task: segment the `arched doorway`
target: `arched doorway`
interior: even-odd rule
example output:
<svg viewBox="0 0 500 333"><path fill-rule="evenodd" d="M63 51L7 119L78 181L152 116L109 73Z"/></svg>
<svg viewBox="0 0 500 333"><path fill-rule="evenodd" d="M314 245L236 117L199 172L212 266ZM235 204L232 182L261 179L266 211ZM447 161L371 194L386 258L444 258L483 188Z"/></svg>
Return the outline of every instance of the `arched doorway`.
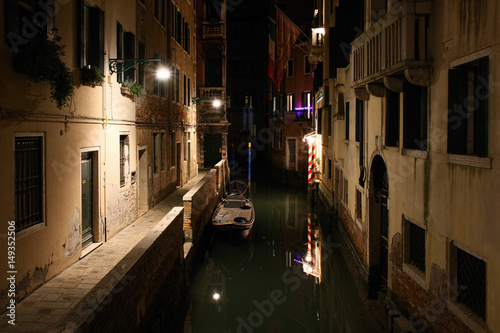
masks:
<svg viewBox="0 0 500 333"><path fill-rule="evenodd" d="M369 195L369 283L370 281L369 296L376 299L378 291L385 291L387 286L388 270L388 248L389 244L388 239L388 197L389 189L387 169L384 160L379 154L373 158L370 170Z"/></svg>

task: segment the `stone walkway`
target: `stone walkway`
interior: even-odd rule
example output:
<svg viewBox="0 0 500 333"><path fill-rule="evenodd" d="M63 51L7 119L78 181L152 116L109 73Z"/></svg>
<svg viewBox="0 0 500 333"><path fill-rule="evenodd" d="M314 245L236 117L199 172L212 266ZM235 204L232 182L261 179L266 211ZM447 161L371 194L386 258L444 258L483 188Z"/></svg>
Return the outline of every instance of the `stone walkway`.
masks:
<svg viewBox="0 0 500 333"><path fill-rule="evenodd" d="M75 330L66 326L67 316L71 313L80 301L110 272L114 269L121 269L116 266L173 207L183 206L183 196L206 175L207 171L200 170L199 174L184 186L173 193L160 203L98 248L77 262L43 285L19 303L16 308L16 326L7 323L8 318L5 311L0 318L0 332L71 332Z"/></svg>

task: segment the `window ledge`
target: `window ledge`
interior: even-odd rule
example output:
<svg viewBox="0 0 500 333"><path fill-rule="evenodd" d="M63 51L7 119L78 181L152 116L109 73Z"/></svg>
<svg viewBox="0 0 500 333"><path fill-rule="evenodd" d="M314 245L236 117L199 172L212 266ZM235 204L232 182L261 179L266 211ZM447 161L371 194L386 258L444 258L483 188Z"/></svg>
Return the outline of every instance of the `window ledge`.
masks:
<svg viewBox="0 0 500 333"><path fill-rule="evenodd" d="M426 290L426 285L425 272L423 272L412 264L404 263L403 264L403 271L408 275L413 278L413 280L419 284L422 288Z"/></svg>
<svg viewBox="0 0 500 333"><path fill-rule="evenodd" d="M475 167L491 169L491 158L485 157L481 157L468 155L464 155L448 154L446 158L446 162L450 164L456 164Z"/></svg>
<svg viewBox="0 0 500 333"><path fill-rule="evenodd" d="M349 140L344 139L344 143L347 144L349 144Z"/></svg>
<svg viewBox="0 0 500 333"><path fill-rule="evenodd" d="M402 149L401 154L405 156L416 158L425 159L427 159L428 153L427 151L410 149Z"/></svg>
<svg viewBox="0 0 500 333"><path fill-rule="evenodd" d="M360 142L358 141L356 141L355 144L358 148L360 146Z"/></svg>
<svg viewBox="0 0 500 333"><path fill-rule="evenodd" d="M356 218L356 223L357 227L361 230L363 230L362 225L362 221Z"/></svg>
<svg viewBox="0 0 500 333"><path fill-rule="evenodd" d="M477 333L484 333L488 332L486 322L471 311L464 305L450 300L447 304L448 309L461 320L470 328Z"/></svg>
<svg viewBox="0 0 500 333"><path fill-rule="evenodd" d="M80 257L81 260L83 258L99 247L104 243L101 242L97 242L99 243L93 243L88 246L84 249L82 251Z"/></svg>
<svg viewBox="0 0 500 333"><path fill-rule="evenodd" d="M395 152L399 151L399 147L395 146L384 146L384 150L389 151L397 151Z"/></svg>
<svg viewBox="0 0 500 333"><path fill-rule="evenodd" d="M37 224L22 230L18 232L16 232L16 240L18 240L29 235L34 233L38 231L46 228L46 223L44 222L42 222Z"/></svg>

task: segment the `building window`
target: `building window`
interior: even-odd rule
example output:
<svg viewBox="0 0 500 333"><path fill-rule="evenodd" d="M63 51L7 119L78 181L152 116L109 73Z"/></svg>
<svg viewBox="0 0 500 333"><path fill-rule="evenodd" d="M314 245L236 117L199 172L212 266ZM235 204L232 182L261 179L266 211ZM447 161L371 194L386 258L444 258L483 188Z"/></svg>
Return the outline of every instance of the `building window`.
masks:
<svg viewBox="0 0 500 333"><path fill-rule="evenodd" d="M408 149L427 150L427 87L419 87L405 81L404 87L403 98L403 148Z"/></svg>
<svg viewBox="0 0 500 333"><path fill-rule="evenodd" d="M287 65L287 77L293 77L294 73L294 61L293 59L289 59Z"/></svg>
<svg viewBox="0 0 500 333"><path fill-rule="evenodd" d="M289 156L289 160L288 158L289 163L295 163L296 161L296 139L290 139L288 140Z"/></svg>
<svg viewBox="0 0 500 333"><path fill-rule="evenodd" d="M360 190L358 189L356 189L356 220L362 221L362 194Z"/></svg>
<svg viewBox="0 0 500 333"><path fill-rule="evenodd" d="M386 92L386 106L385 129L385 145L388 146L397 147L399 144L399 131L400 121L399 123L400 115L400 94L387 89Z"/></svg>
<svg viewBox="0 0 500 333"><path fill-rule="evenodd" d="M180 71L181 70L177 69L175 71L175 101L178 103L180 103Z"/></svg>
<svg viewBox="0 0 500 333"><path fill-rule="evenodd" d="M350 103L348 102L346 102L345 109L345 140L349 141L349 137L350 117L350 112L349 107L350 109Z"/></svg>
<svg viewBox="0 0 500 333"><path fill-rule="evenodd" d="M153 94L162 97L166 97L166 82L154 76L153 81ZM154 66L155 68L155 72L159 70L161 65L159 62L155 62ZM155 52L154 54L154 58L163 58L159 54Z"/></svg>
<svg viewBox="0 0 500 333"><path fill-rule="evenodd" d="M120 135L120 187L124 187L126 184L126 179L128 175L129 165L128 166L129 160L129 139L128 135Z"/></svg>
<svg viewBox="0 0 500 333"><path fill-rule="evenodd" d="M146 83L145 76L145 66L144 64L140 64L136 67L138 67L138 77L137 81L145 90L145 81ZM142 59L146 58L145 43L139 40L138 45L138 56L141 60Z"/></svg>
<svg viewBox="0 0 500 333"><path fill-rule="evenodd" d="M330 104L328 107L328 113L327 111L328 118L327 123L328 121L328 136L330 137L332 133L332 109Z"/></svg>
<svg viewBox="0 0 500 333"><path fill-rule="evenodd" d="M87 68L91 66L97 67L104 74L104 12L98 8L84 5L84 1L79 1L79 16L80 20L79 25L80 66L82 68Z"/></svg>
<svg viewBox="0 0 500 333"><path fill-rule="evenodd" d="M331 179L332 177L332 163L331 159L328 159L328 179Z"/></svg>
<svg viewBox="0 0 500 333"><path fill-rule="evenodd" d="M344 178L344 196L343 200L346 205L348 204L348 179L346 178Z"/></svg>
<svg viewBox="0 0 500 333"><path fill-rule="evenodd" d="M17 0L4 1L5 7L4 15L6 39L16 54L19 50L19 47L25 38L28 39L33 37L33 30L30 28L26 29L27 23L28 22L38 29L40 33L45 34L53 28L54 26L55 7L54 0L43 1L29 0L17 1ZM43 16L39 14L43 12Z"/></svg>
<svg viewBox="0 0 500 333"><path fill-rule="evenodd" d="M154 0L154 4L153 13L154 17L159 21L162 26L165 26L166 2L165 0Z"/></svg>
<svg viewBox="0 0 500 333"><path fill-rule="evenodd" d="M188 138L188 132L184 132L183 142L184 150L184 156L183 160L186 161L187 161L188 149L188 144L187 146Z"/></svg>
<svg viewBox="0 0 500 333"><path fill-rule="evenodd" d="M363 134L364 122L364 103L362 100L356 99L356 119L355 138L356 142L360 142Z"/></svg>
<svg viewBox="0 0 500 333"><path fill-rule="evenodd" d="M287 107L286 111L293 111L294 109L294 94L288 94L286 95Z"/></svg>
<svg viewBox="0 0 500 333"><path fill-rule="evenodd" d="M183 97L184 101L183 101L185 106L187 106L187 89L188 91L187 82L187 78L185 74L183 77L183 80L184 78L183 85L184 83L183 88L184 86L183 91Z"/></svg>
<svg viewBox="0 0 500 333"><path fill-rule="evenodd" d="M184 31L183 46L184 50L189 54L190 52L190 36L191 38L190 32L190 28L188 22L184 22Z"/></svg>
<svg viewBox="0 0 500 333"><path fill-rule="evenodd" d="M272 107L273 113L276 113L277 111L277 99L275 95L272 99Z"/></svg>
<svg viewBox="0 0 500 333"><path fill-rule="evenodd" d="M470 253L457 244L453 242L450 249L451 269L452 278L456 278L456 286L457 290L455 290L456 302L461 304L484 321L486 318L486 263L485 261Z"/></svg>
<svg viewBox="0 0 500 333"><path fill-rule="evenodd" d="M176 165L176 156L175 137L175 133L171 133L171 167L177 166Z"/></svg>
<svg viewBox="0 0 500 333"><path fill-rule="evenodd" d="M43 201L44 171L43 167L44 151L44 144L43 135L35 135L31 136L15 137L14 163L15 165L15 210L16 232L43 222L44 205Z"/></svg>
<svg viewBox="0 0 500 333"><path fill-rule="evenodd" d="M311 64L309 63L309 59L307 55L304 58L304 74L310 74L311 72Z"/></svg>
<svg viewBox="0 0 500 333"><path fill-rule="evenodd" d="M403 217L404 243L404 262L408 264L417 269L422 273L425 273L426 269L425 265L426 249L426 244L425 229L421 227L407 219L408 218Z"/></svg>
<svg viewBox="0 0 500 333"><path fill-rule="evenodd" d="M135 37L133 33L124 30L122 25L119 23L117 23L117 59L135 59ZM135 68L132 68L122 73L117 73L117 79L120 83L128 80L131 81L135 81Z"/></svg>
<svg viewBox="0 0 500 333"><path fill-rule="evenodd" d="M188 76L187 91L188 96L187 99L187 105L190 106L191 106L191 81L189 77ZM230 107L229 105L228 107Z"/></svg>
<svg viewBox="0 0 500 333"><path fill-rule="evenodd" d="M488 113L489 91L489 58L485 57L469 63L453 68L449 70L449 89L448 93L449 97L448 114L448 154L474 155L484 157L488 156Z"/></svg>

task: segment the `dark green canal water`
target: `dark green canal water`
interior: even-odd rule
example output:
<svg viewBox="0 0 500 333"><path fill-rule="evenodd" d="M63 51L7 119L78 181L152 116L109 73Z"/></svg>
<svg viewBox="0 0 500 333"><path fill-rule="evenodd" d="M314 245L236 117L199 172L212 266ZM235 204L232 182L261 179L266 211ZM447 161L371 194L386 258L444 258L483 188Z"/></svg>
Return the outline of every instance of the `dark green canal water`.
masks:
<svg viewBox="0 0 500 333"><path fill-rule="evenodd" d="M252 183L252 198L255 207L256 219L252 232L246 241L231 243L213 233L206 259L197 271L190 293L192 303L190 312L192 332L224 332L239 333L276 332L379 332L374 320L370 317L347 269L334 233L324 234L317 225L316 212L309 208L306 188L290 187L270 180ZM308 213L312 216L311 230L313 235L312 250L314 267L304 269L308 240ZM322 221L322 225L334 224L334 221Z"/></svg>

